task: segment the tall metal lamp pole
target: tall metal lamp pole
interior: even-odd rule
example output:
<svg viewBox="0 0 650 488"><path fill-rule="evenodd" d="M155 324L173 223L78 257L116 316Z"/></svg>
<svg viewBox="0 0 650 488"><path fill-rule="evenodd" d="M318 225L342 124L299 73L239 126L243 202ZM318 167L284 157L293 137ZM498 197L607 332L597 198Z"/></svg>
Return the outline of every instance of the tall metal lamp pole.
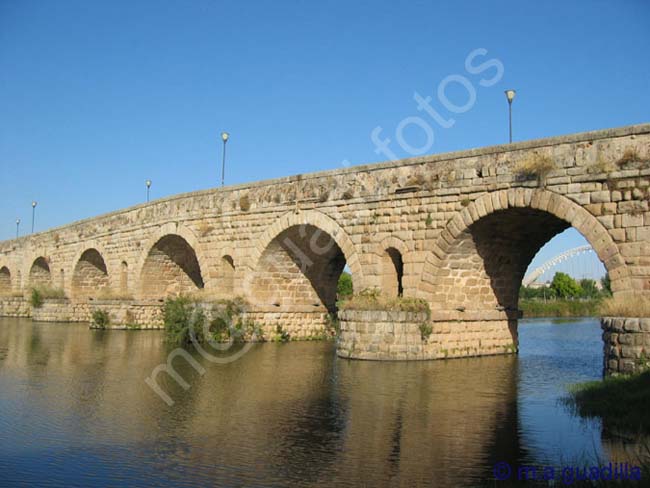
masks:
<svg viewBox="0 0 650 488"><path fill-rule="evenodd" d="M31 231L33 235L34 231L35 213L35 209L37 205L37 203L36 201L32 201L32 226Z"/></svg>
<svg viewBox="0 0 650 488"><path fill-rule="evenodd" d="M512 89L505 90L505 92L507 98L509 106L509 143L512 143L512 103L515 97L516 93L516 91Z"/></svg>
<svg viewBox="0 0 650 488"><path fill-rule="evenodd" d="M222 165L222 173L221 184L222 188L224 186L225 174L225 168L226 148L226 144L229 138L229 133L227 132L223 132L222 131L221 136L223 143Z"/></svg>
<svg viewBox="0 0 650 488"><path fill-rule="evenodd" d="M147 179L145 183L147 188L147 202L149 202L150 198L150 188L152 183L151 180Z"/></svg>
<svg viewBox="0 0 650 488"><path fill-rule="evenodd" d="M21 222L19 218L17 219L16 220L16 238L20 237L19 236L19 228L20 222Z"/></svg>

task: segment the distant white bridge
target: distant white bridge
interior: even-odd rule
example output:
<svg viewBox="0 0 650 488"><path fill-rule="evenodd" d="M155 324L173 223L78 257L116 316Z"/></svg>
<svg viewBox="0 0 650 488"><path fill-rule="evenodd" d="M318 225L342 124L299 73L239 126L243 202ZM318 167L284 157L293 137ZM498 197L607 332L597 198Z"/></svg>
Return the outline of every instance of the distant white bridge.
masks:
<svg viewBox="0 0 650 488"><path fill-rule="evenodd" d="M524 277L522 284L524 286L530 286L546 272L561 263L575 256L587 253L593 252L593 248L589 245L585 245L568 250L554 257L543 264Z"/></svg>

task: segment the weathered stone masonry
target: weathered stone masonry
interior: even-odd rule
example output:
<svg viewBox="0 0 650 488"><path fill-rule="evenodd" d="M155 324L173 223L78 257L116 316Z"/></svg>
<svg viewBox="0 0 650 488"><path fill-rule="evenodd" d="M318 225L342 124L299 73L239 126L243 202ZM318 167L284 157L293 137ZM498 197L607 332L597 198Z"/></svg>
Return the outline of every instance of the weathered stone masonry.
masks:
<svg viewBox="0 0 650 488"><path fill-rule="evenodd" d="M280 324L296 338L323 329L327 314L336 311L335 281L346 263L351 270L356 291L376 286L387 294L425 298L430 303L435 333L449 330L457 344L446 349L449 356L494 353L516 343L517 298L520 281L530 260L545 242L571 225L586 237L609 272L615 294L635 292L650 297L650 124L614 129L363 166L178 195L17 239L0 243L0 295L22 295L34 284L62 287L71 304L111 298L121 303L158 303L167 296L191 292L206 298L245 296L269 332ZM537 165L544 169L535 174L521 169ZM490 345L488 336L503 338L497 346ZM0 311L8 314L11 307L1 302ZM69 319L87 320L87 313Z"/></svg>

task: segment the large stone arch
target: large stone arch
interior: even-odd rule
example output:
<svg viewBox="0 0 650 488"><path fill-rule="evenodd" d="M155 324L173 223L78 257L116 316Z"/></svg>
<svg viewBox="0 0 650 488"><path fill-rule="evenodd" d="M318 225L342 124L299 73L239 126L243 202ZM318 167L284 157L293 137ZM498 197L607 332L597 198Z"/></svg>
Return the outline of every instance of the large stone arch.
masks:
<svg viewBox="0 0 650 488"><path fill-rule="evenodd" d="M251 301L263 306L268 305L277 307L282 310L306 310L313 306L313 310L335 311L336 293L336 283L346 263L350 268L355 289L360 289L364 281L361 265L354 244L344 231L334 220L319 212L313 211L306 211L298 213L288 213L282 216L267 229L257 241L251 257L251 271L244 290Z"/></svg>
<svg viewBox="0 0 650 488"><path fill-rule="evenodd" d="M71 296L75 298L80 298L95 297L99 294L106 293L110 287L109 273L103 253L95 246L85 248L73 262L72 277L70 288Z"/></svg>
<svg viewBox="0 0 650 488"><path fill-rule="evenodd" d="M30 286L52 286L52 275L49 260L44 256L37 256L31 263L29 270L28 278Z"/></svg>
<svg viewBox="0 0 650 488"><path fill-rule="evenodd" d="M519 287L527 266L543 244L563 230L571 226L577 229L589 242L609 273L614 291L620 293L630 289L629 273L624 260L607 230L597 219L581 206L568 198L543 189L516 188L487 193L476 199L452 218L441 232L424 264L418 295L428 300L434 310L501 310L516 309Z"/></svg>
<svg viewBox="0 0 650 488"><path fill-rule="evenodd" d="M12 290L12 277L10 269L6 265L2 265L0 268L0 295L7 295L11 294Z"/></svg>
<svg viewBox="0 0 650 488"><path fill-rule="evenodd" d="M139 277L138 290L141 298L150 299L161 299L182 294L195 292L206 288L206 277L205 272L208 268L204 252L195 235L188 228L176 223L170 223L160 227L150 239L145 246L137 268Z"/></svg>

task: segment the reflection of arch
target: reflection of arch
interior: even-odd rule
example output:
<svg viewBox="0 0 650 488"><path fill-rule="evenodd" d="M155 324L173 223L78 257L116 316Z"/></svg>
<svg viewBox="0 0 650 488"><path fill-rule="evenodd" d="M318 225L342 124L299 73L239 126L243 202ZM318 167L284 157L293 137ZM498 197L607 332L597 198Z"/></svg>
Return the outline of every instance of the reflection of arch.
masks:
<svg viewBox="0 0 650 488"><path fill-rule="evenodd" d="M48 262L46 258L41 256L34 260L31 266L29 273L29 282L31 286L46 285L51 287L51 275L50 268Z"/></svg>
<svg viewBox="0 0 650 488"><path fill-rule="evenodd" d="M167 234L159 239L150 249L144 262L140 276L141 293L143 298L161 298L188 293L204 288L204 283L200 267L195 250L184 238L176 234Z"/></svg>
<svg viewBox="0 0 650 488"><path fill-rule="evenodd" d="M618 291L629 289L628 271L616 245L607 231L598 220L582 207L567 198L542 189L517 188L488 193L473 201L450 220L436 241L432 253L423 266L420 295L432 302L434 308L443 309L463 308L474 309L491 307L516 308L520 283L528 265L541 246L558 233L571 226L577 229L590 243L610 274L613 290Z"/></svg>
<svg viewBox="0 0 650 488"><path fill-rule="evenodd" d="M220 284L219 288L220 292L227 296L231 296L234 290L235 268L234 260L230 255L226 254L221 259L221 277Z"/></svg>
<svg viewBox="0 0 650 488"><path fill-rule="evenodd" d="M108 271L104 259L98 250L94 248L90 248L83 251L76 263L73 271L71 288L72 294L75 298L94 296L102 290L106 289L109 285Z"/></svg>
<svg viewBox="0 0 650 488"><path fill-rule="evenodd" d="M365 282L359 257L354 244L344 230L333 219L322 213L314 210L308 210L297 213L293 212L286 213L270 226L258 239L251 256L251 270L257 269L262 254L276 237L282 232L294 226L311 225L330 235L341 250L351 271L354 290L363 290Z"/></svg>
<svg viewBox="0 0 650 488"><path fill-rule="evenodd" d="M12 290L12 285L11 272L7 266L2 266L0 269L0 295L6 294L10 294Z"/></svg>

